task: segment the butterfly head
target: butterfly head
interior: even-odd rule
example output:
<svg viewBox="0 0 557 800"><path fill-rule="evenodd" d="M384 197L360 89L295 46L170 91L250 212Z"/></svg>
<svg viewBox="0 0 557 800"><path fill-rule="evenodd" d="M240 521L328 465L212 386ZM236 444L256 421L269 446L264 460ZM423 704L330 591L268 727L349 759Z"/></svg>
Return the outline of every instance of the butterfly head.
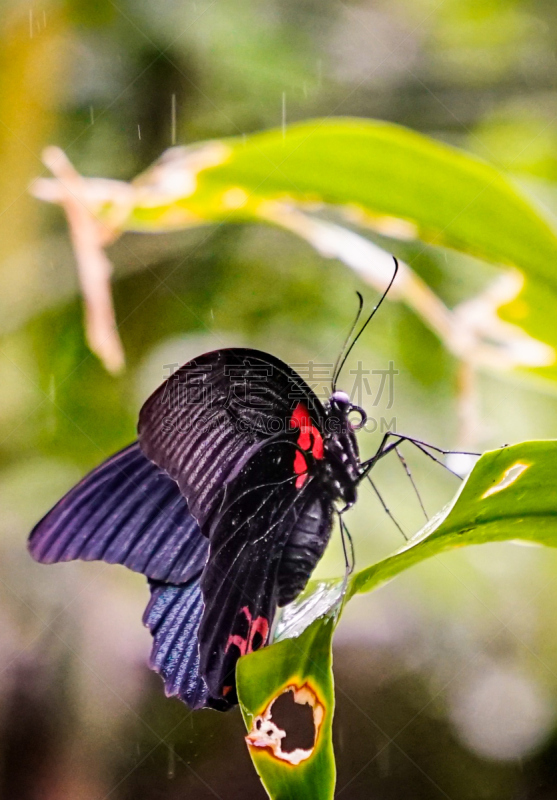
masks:
<svg viewBox="0 0 557 800"><path fill-rule="evenodd" d="M346 392L339 390L335 390L330 397L330 408L332 413L336 416L348 421L349 427L353 431L361 429L367 422L367 415L364 409L352 403L349 396ZM359 414L359 420L354 420L354 414Z"/></svg>

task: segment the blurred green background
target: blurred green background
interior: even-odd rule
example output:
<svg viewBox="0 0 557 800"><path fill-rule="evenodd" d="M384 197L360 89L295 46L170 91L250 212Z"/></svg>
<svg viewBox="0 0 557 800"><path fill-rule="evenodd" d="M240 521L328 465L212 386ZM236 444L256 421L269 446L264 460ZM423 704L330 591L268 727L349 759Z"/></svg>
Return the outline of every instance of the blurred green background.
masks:
<svg viewBox="0 0 557 800"><path fill-rule="evenodd" d="M268 350L293 364L334 361L354 313L357 288L372 302L376 296L339 262L325 260L285 232L259 226L221 225L161 236L126 235L109 250L115 269L115 306L129 366L121 378L110 377L85 346L73 256L63 213L30 197L27 186L45 171L39 156L48 143L62 146L81 174L130 179L173 143L172 107L175 96L177 144L244 133L316 116L353 115L395 121L474 152L511 172L553 208L557 175L557 7L542 0L376 0L365 2L270 0L46 2L3 2L0 23L0 796L13 800L76 800L264 797L249 761L240 714L192 713L177 701L165 699L161 682L146 666L150 643L140 619L149 593L142 577L98 564L35 565L24 546L30 527L84 472L133 439L138 409L172 366L215 346L246 345ZM488 545L442 556L415 568L375 594L352 600L335 639L337 790L338 797L546 800L557 796L557 556L553 551L507 545ZM362 398L374 418L396 418L397 429L446 447L458 445L457 365L423 324L401 305L387 303L353 356L367 369L397 368L393 408ZM484 374L479 383L480 422L471 445L482 449L525 439L557 437L556 396L526 383ZM407 261L450 306L472 295L494 270L448 251L383 239L381 245ZM398 548L401 537L368 488L348 520L360 567ZM381 464L376 482L408 534L421 526L419 508L399 464ZM408 457L429 512L435 512L455 491L458 481L411 452ZM337 536L318 572L338 576L344 566ZM373 453L380 434L361 433L363 455Z"/></svg>

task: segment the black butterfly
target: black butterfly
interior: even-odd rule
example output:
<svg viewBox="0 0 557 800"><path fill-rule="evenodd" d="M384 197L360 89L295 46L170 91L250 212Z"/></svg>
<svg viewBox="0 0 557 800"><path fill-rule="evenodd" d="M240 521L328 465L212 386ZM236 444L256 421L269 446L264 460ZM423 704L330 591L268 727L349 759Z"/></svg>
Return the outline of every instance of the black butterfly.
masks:
<svg viewBox="0 0 557 800"><path fill-rule="evenodd" d="M290 603L303 589L329 541L336 505L341 512L355 503L357 486L380 457L396 447L405 436L388 443L389 433L373 458L361 463L354 431L366 421L365 411L352 404L348 395L334 387L328 403L322 404L314 392L291 368L275 357L253 349L232 348L207 353L180 367L147 401L140 412L138 441L106 461L82 480L34 527L29 544L32 557L45 564L79 558L119 563L148 576L152 595L143 619L155 638L150 665L163 676L167 695L177 695L194 708L206 706L225 710L237 702L234 677L237 658L268 643L276 608ZM352 347L375 312L377 305L335 370L337 377ZM353 423L353 411L359 414L358 424Z"/></svg>

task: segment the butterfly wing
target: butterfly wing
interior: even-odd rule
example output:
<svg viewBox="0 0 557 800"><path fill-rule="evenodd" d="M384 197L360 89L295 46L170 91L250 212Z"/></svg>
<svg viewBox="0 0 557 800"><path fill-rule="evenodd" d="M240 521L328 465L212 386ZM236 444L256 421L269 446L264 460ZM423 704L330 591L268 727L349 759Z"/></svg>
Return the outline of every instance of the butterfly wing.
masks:
<svg viewBox="0 0 557 800"><path fill-rule="evenodd" d="M278 601L299 592L321 554L331 531L331 501L323 494L319 474L311 467L324 457L323 438L325 411L315 394L291 368L274 357L256 350L230 349L208 353L184 365L151 396L140 412L139 439L143 451L178 483L205 535L210 538L210 553L200 581L204 607L199 629L200 674L205 678L210 697L235 702L234 671L238 657L267 643ZM293 559L280 565L291 537L312 517L312 535L320 541L304 561L299 547Z"/></svg>
<svg viewBox="0 0 557 800"><path fill-rule="evenodd" d="M141 448L148 457L166 471L178 484L187 500L191 512L202 526L218 508L222 491L234 471L248 462L262 443L291 429L295 412L301 401L315 428L322 430L325 413L318 398L302 379L282 361L268 354L252 349L231 348L208 353L187 363L163 383L141 408L138 431Z"/></svg>
<svg viewBox="0 0 557 800"><path fill-rule="evenodd" d="M32 555L39 562L52 563L77 559L98 560L124 565L154 580L184 583L203 567L207 557L208 543L188 509L186 501L177 485L142 453L138 444L134 443L110 458L90 473L63 497L35 527L30 535L29 548Z"/></svg>
<svg viewBox="0 0 557 800"><path fill-rule="evenodd" d="M207 558L209 542L188 510L187 503L178 486L143 454L136 442L110 458L86 476L36 525L30 536L29 549L36 560L45 564L76 559L97 560L122 564L150 578L152 597L144 615L144 622L154 635L149 666L162 675L168 696L176 695L193 708L208 706L223 709L230 705L208 697L207 686L199 671L199 653L197 636L203 608L199 579Z"/></svg>
<svg viewBox="0 0 557 800"><path fill-rule="evenodd" d="M221 508L215 517L209 533L210 543L209 557L201 579L201 587L205 606L199 630L200 669L207 683L211 696L235 702L234 673L238 658L265 645L268 641L275 612L285 585L289 586L291 573L297 582L297 594L303 587L322 552L330 534L332 502L323 494L320 482L312 477L301 486L297 486L292 464L296 448L281 440L263 445L227 487ZM314 556L306 564L305 581L299 581L299 570L292 573L291 559L284 557L309 529L316 531L320 543Z"/></svg>
<svg viewBox="0 0 557 800"><path fill-rule="evenodd" d="M278 359L258 351L234 349L207 354L182 367L146 402L139 419L140 449L137 443L108 460L70 491L35 528L30 537L30 549L35 559L47 563L78 558L123 564L152 578L152 597L144 618L154 637L151 665L164 677L167 694L177 695L193 707L209 706L223 710L235 703L234 672L238 657L267 643L277 603L298 593L321 554L330 533L331 505L310 465L323 457L322 423L326 414L316 396L296 373ZM304 546L310 529L313 550Z"/></svg>
<svg viewBox="0 0 557 800"><path fill-rule="evenodd" d="M151 583L151 599L144 614L143 621L153 635L153 644L149 666L163 677L167 697L176 696L194 709L205 707L210 707L223 711L235 704L229 700L211 697L206 682L200 672L200 660L198 644L199 627L203 610L203 601L198 576L192 578L184 585L179 586L162 583Z"/></svg>

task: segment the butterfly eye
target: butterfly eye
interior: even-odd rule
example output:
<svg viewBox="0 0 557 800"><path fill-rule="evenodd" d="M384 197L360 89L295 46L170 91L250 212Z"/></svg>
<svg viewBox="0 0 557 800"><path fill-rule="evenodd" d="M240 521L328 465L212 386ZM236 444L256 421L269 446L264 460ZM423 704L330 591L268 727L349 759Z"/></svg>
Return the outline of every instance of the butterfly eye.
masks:
<svg viewBox="0 0 557 800"><path fill-rule="evenodd" d="M348 418L350 426L353 431L357 431L364 427L367 421L367 416L364 410L354 405L350 410Z"/></svg>

